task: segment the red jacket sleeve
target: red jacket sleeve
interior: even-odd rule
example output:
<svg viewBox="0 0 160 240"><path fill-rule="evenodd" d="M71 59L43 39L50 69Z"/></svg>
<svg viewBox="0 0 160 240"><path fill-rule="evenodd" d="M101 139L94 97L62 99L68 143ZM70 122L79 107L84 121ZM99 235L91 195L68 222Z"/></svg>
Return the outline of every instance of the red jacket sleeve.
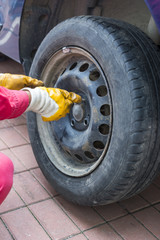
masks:
<svg viewBox="0 0 160 240"><path fill-rule="evenodd" d="M10 90L3 87L0 87L0 120L15 118L21 115L27 108L29 104L29 99L28 94L24 91L18 90L20 91L14 90Z"/></svg>

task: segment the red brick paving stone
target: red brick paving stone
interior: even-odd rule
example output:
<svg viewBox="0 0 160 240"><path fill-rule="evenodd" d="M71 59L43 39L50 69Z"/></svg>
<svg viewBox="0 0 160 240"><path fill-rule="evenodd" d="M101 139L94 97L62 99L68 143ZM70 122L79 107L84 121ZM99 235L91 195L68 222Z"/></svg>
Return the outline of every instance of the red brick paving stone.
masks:
<svg viewBox="0 0 160 240"><path fill-rule="evenodd" d="M7 150L0 151L3 153L11 159L14 165L14 173L15 173L26 170L26 168L23 164L23 163L20 162L10 149L5 149Z"/></svg>
<svg viewBox="0 0 160 240"><path fill-rule="evenodd" d="M2 204L1 206L0 204L0 214L2 214L4 212L9 211L14 209L19 208L23 206L24 206L24 204L22 200L20 198L16 193L13 188L12 188L7 197Z"/></svg>
<svg viewBox="0 0 160 240"><path fill-rule="evenodd" d="M27 141L13 128L3 128L5 129L0 129L0 137L3 141L4 143L5 141L5 145L6 143L8 147L12 147L22 145L27 143Z"/></svg>
<svg viewBox="0 0 160 240"><path fill-rule="evenodd" d="M89 240L121 240L122 238L115 232L114 231L111 227L106 224L101 226L100 226L93 229L89 230L83 233L88 237Z"/></svg>
<svg viewBox="0 0 160 240"><path fill-rule="evenodd" d="M12 127L12 124L7 120L0 120L0 129L3 128Z"/></svg>
<svg viewBox="0 0 160 240"><path fill-rule="evenodd" d="M127 214L127 211L125 210L116 203L112 204L110 204L105 206L95 207L96 211L97 210L99 214L105 218L105 220L109 221L115 219L115 218L123 216Z"/></svg>
<svg viewBox="0 0 160 240"><path fill-rule="evenodd" d="M130 215L123 217L110 223L113 227L120 235L121 236L126 240L155 240L156 238L146 229L135 219Z"/></svg>
<svg viewBox="0 0 160 240"><path fill-rule="evenodd" d="M148 188L141 193L140 192L140 196L141 196L146 200L151 203L152 203L152 204L160 201L160 189L158 189L155 185L151 184Z"/></svg>
<svg viewBox="0 0 160 240"><path fill-rule="evenodd" d="M160 189L160 175L158 176L157 177L154 181L154 182Z"/></svg>
<svg viewBox="0 0 160 240"><path fill-rule="evenodd" d="M22 115L26 120L26 113L23 113Z"/></svg>
<svg viewBox="0 0 160 240"><path fill-rule="evenodd" d="M22 208L15 211L10 212L2 215L2 218L5 223L12 234L14 238L14 239L19 240L50 240L50 239L46 233L27 208ZM8 240L7 238L3 240Z"/></svg>
<svg viewBox="0 0 160 240"><path fill-rule="evenodd" d="M34 168L39 166L38 165L35 159L35 156L34 155L31 147L30 144L28 144L26 145L20 146L12 148L11 150L24 166L28 169Z"/></svg>
<svg viewBox="0 0 160 240"><path fill-rule="evenodd" d="M38 201L43 200L50 197L49 196L49 195L38 182L29 172L24 172L22 173L21 173L14 175L14 182L13 186L16 191L21 197L25 202L27 204L33 203Z"/></svg>
<svg viewBox="0 0 160 240"><path fill-rule="evenodd" d="M148 203L143 199L139 196L137 195L129 199L121 201L120 204L123 208L130 212L136 211L147 206L149 206L149 203Z"/></svg>
<svg viewBox="0 0 160 240"><path fill-rule="evenodd" d="M68 239L71 240L86 240L87 239L83 234L79 234L79 235L74 236Z"/></svg>
<svg viewBox="0 0 160 240"><path fill-rule="evenodd" d="M8 147L0 138L0 150L7 149Z"/></svg>
<svg viewBox="0 0 160 240"><path fill-rule="evenodd" d="M0 239L3 240L13 240L11 236L5 226L1 220L0 221Z"/></svg>
<svg viewBox="0 0 160 240"><path fill-rule="evenodd" d="M156 204L158 205L155 205L155 208L160 211L160 204Z"/></svg>
<svg viewBox="0 0 160 240"><path fill-rule="evenodd" d="M90 207L84 207L77 205L74 204L65 200L61 197L55 197L56 200L63 208L70 217L82 231L83 230L90 228L99 224L104 223L104 220Z"/></svg>
<svg viewBox="0 0 160 240"><path fill-rule="evenodd" d="M9 118L8 122L13 125L16 126L26 124L26 118L22 115L16 118L10 119Z"/></svg>
<svg viewBox="0 0 160 240"><path fill-rule="evenodd" d="M27 126L25 125L20 125L15 127L14 127L17 131L18 132L29 142L30 142L28 133Z"/></svg>
<svg viewBox="0 0 160 240"><path fill-rule="evenodd" d="M148 229L159 239L160 239L160 213L152 207L151 207L149 208L148 208L134 214L135 217Z"/></svg>
<svg viewBox="0 0 160 240"><path fill-rule="evenodd" d="M43 186L49 193L49 195L50 193L52 197L53 196L57 195L57 193L49 183L46 179L43 174L39 168L32 170L31 171L31 172L35 177Z"/></svg>
<svg viewBox="0 0 160 240"><path fill-rule="evenodd" d="M41 202L31 205L29 207L38 220L52 238L57 240L63 238L64 238L70 235L76 234L80 232L79 230L74 224L62 210L52 199Z"/></svg>

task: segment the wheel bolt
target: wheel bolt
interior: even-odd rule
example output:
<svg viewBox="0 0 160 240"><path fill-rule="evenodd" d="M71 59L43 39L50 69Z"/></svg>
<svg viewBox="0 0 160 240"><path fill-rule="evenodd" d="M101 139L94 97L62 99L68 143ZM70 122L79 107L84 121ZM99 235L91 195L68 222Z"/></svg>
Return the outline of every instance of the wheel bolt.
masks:
<svg viewBox="0 0 160 240"><path fill-rule="evenodd" d="M74 104L72 110L73 116L77 122L80 122L83 118L84 114L83 105L81 104Z"/></svg>

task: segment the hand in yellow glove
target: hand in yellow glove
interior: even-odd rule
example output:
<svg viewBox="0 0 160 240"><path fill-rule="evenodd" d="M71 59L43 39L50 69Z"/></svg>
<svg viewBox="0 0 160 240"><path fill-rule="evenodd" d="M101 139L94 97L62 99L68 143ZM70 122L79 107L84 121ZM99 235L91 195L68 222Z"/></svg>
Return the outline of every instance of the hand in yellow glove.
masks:
<svg viewBox="0 0 160 240"><path fill-rule="evenodd" d="M58 120L61 118L66 116L66 114L70 112L70 109L73 103L80 103L81 101L81 97L75 93L60 89L56 88L48 88L43 87L39 88L47 92L49 96L57 105L56 111L52 116L52 110L50 116L50 112L48 116L43 115L42 117L43 121L49 121Z"/></svg>
<svg viewBox="0 0 160 240"><path fill-rule="evenodd" d="M56 88L51 88L39 87L34 89L26 88L22 89L27 91L29 91L31 95L31 101L29 106L26 111L32 111L40 114L41 115L43 120L46 121L54 121L58 120L63 117L65 117L67 113L69 113L71 107L73 103L80 103L81 101L81 97L75 93L60 89Z"/></svg>
<svg viewBox="0 0 160 240"><path fill-rule="evenodd" d="M34 88L39 86L43 86L44 85L43 82L38 80L24 75L20 75L14 74L4 73L6 74L0 74L0 86L2 86L12 90L19 90L25 87L29 87Z"/></svg>

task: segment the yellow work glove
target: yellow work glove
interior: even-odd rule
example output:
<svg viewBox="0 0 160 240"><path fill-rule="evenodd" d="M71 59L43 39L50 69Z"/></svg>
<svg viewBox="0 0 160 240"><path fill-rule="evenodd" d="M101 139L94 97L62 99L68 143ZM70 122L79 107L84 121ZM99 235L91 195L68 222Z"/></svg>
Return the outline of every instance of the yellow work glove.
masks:
<svg viewBox="0 0 160 240"><path fill-rule="evenodd" d="M29 87L34 88L39 86L43 86L44 85L43 82L38 80L24 75L19 75L15 74L3 73L5 74L0 74L0 86L2 86L12 90L19 90L25 87Z"/></svg>
<svg viewBox="0 0 160 240"><path fill-rule="evenodd" d="M56 121L63 117L65 117L67 113L69 113L71 107L73 103L80 103L81 101L81 97L75 93L60 89L56 88L39 87L34 89L27 88L21 89L23 90L27 90L30 92L31 96L31 101L29 106L26 111L32 111L38 113L42 116L43 121Z"/></svg>

